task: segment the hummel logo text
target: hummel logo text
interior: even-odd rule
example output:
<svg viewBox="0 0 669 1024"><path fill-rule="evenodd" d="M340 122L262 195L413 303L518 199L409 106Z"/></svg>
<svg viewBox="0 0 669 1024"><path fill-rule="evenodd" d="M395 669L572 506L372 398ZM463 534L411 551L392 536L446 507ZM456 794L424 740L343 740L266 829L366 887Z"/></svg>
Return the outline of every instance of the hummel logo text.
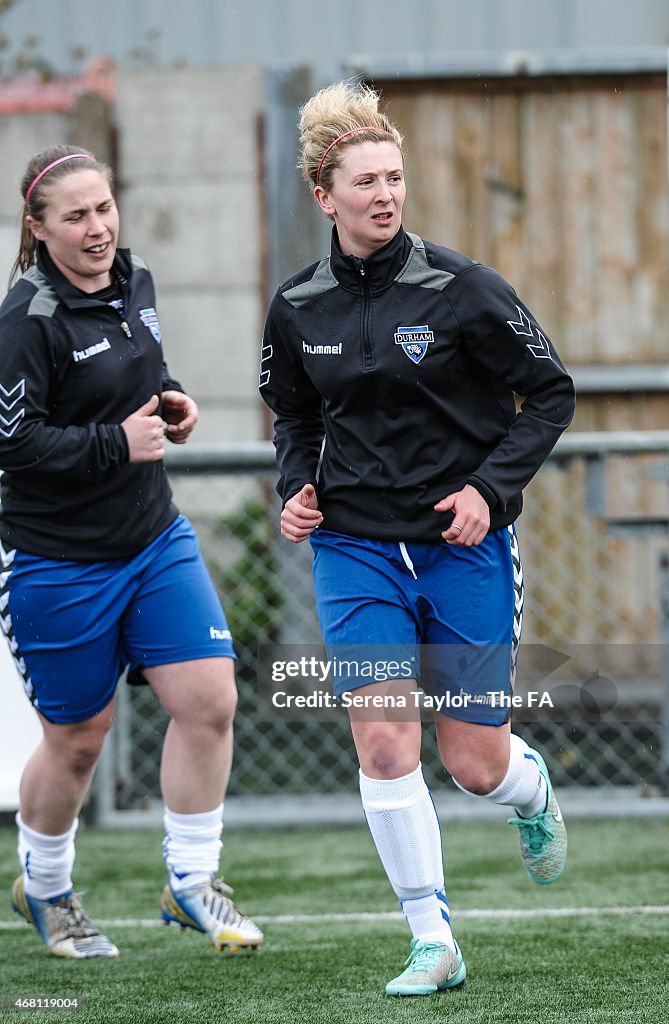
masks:
<svg viewBox="0 0 669 1024"><path fill-rule="evenodd" d="M209 630L210 634L210 638L216 640L227 640L231 639L231 634L230 630L226 630L218 628L212 625Z"/></svg>
<svg viewBox="0 0 669 1024"><path fill-rule="evenodd" d="M303 340L303 352L312 355L342 355L342 346L341 342L337 344L320 345L312 345Z"/></svg>
<svg viewBox="0 0 669 1024"><path fill-rule="evenodd" d="M74 350L72 354L75 362L80 362L110 349L111 349L111 345L106 337L102 341L83 350Z"/></svg>

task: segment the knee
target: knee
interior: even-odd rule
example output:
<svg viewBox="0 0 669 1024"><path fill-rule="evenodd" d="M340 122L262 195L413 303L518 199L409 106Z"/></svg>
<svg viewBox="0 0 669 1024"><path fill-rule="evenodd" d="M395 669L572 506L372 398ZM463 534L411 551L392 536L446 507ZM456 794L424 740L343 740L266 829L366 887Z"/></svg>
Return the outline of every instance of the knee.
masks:
<svg viewBox="0 0 669 1024"><path fill-rule="evenodd" d="M221 673L214 684L209 687L208 700L210 707L209 713L213 728L219 734L224 734L232 728L238 704L238 693L235 679L234 662L226 659L221 661Z"/></svg>
<svg viewBox="0 0 669 1024"><path fill-rule="evenodd" d="M396 734L395 730L389 729L380 724L377 728L367 729L363 745L360 745L358 751L360 766L364 774L374 778L385 779L395 779L414 771L418 764L418 759L412 747L407 747Z"/></svg>
<svg viewBox="0 0 669 1024"><path fill-rule="evenodd" d="M212 694L208 711L207 718L216 733L223 734L232 727L238 704L238 694L234 679Z"/></svg>
<svg viewBox="0 0 669 1024"><path fill-rule="evenodd" d="M84 778L88 776L95 767L100 756L108 729L104 728L84 729L72 735L62 749L61 755L66 764L69 771L72 775Z"/></svg>
<svg viewBox="0 0 669 1024"><path fill-rule="evenodd" d="M195 730L210 737L225 735L232 727L238 700L233 661L227 658L217 658L158 668L147 673L154 690L177 729L191 731Z"/></svg>
<svg viewBox="0 0 669 1024"><path fill-rule="evenodd" d="M233 675L227 675L224 679L216 680L199 692L199 700L187 703L174 713L174 717L179 723L205 729L208 733L223 737L232 728L238 704L238 694Z"/></svg>
<svg viewBox="0 0 669 1024"><path fill-rule="evenodd" d="M481 762L463 763L452 766L446 766L449 773L458 787L471 794L482 796L488 795L499 786L505 776L505 769L494 763Z"/></svg>

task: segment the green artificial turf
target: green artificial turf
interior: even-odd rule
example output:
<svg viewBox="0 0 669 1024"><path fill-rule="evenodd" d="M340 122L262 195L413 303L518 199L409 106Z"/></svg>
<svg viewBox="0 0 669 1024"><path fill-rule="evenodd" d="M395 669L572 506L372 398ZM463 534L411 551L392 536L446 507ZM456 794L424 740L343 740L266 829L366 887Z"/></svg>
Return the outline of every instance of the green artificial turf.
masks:
<svg viewBox="0 0 669 1024"><path fill-rule="evenodd" d="M569 825L570 853L564 877L553 887L536 886L528 880L518 858L516 833L500 822L457 822L444 826L448 889L455 931L470 972L463 988L428 998L390 999L383 994L384 983L401 970L410 937L364 826L342 829L229 831L222 861L242 910L260 919L267 939L257 954L217 956L200 934L158 924L158 901L163 882L159 831L80 831L75 878L89 912L121 949L119 960L67 961L50 958L33 929L20 924L7 899L0 904L0 989L2 1022L142 1022L253 1024L357 1024L445 1019L454 1024L666 1024L669 983L669 821L659 819L574 821ZM83 1009L65 1011L12 1009L11 1000L19 995L84 999ZM7 893L16 872L15 830L0 828L0 884ZM665 907L665 912L640 913L642 907ZM361 913L391 915L364 918Z"/></svg>

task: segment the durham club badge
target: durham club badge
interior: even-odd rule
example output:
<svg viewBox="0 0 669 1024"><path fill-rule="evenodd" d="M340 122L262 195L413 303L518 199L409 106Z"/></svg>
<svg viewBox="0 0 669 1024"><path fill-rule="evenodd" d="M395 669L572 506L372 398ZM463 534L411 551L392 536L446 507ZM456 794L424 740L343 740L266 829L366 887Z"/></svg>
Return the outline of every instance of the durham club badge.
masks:
<svg viewBox="0 0 669 1024"><path fill-rule="evenodd" d="M161 331L158 316L154 308L139 309L139 315L143 323L149 330L157 343L161 343Z"/></svg>
<svg viewBox="0 0 669 1024"><path fill-rule="evenodd" d="M404 327L399 327L394 336L395 344L400 345L407 357L417 364L422 360L427 351L428 344L434 342L434 336L428 325Z"/></svg>

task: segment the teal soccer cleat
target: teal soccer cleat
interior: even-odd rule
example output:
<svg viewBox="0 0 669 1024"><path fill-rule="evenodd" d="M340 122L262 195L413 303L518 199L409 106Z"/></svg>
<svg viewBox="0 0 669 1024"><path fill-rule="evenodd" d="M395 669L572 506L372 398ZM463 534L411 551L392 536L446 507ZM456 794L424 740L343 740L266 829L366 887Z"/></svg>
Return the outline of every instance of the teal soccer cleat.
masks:
<svg viewBox="0 0 669 1024"><path fill-rule="evenodd" d="M567 832L558 803L556 799L545 762L537 752L532 752L547 783L547 803L545 811L529 818L516 817L508 819L508 823L518 828L520 833L520 853L521 859L531 879L540 884L550 884L558 880L563 871L567 855Z"/></svg>
<svg viewBox="0 0 669 1024"><path fill-rule="evenodd" d="M388 996L418 996L431 995L440 990L453 988L465 981L467 970L460 950L456 942L455 949L445 944L437 942L420 942L416 937L411 940L411 952L406 961L406 968L401 974L386 985L385 991Z"/></svg>
<svg viewBox="0 0 669 1024"><path fill-rule="evenodd" d="M84 910L77 894L72 892L51 900L36 899L25 892L23 876L19 876L13 884L11 898L12 908L30 924L35 926L52 955L65 958L84 959L99 957L117 957L119 952L116 946L95 927Z"/></svg>
<svg viewBox="0 0 669 1024"><path fill-rule="evenodd" d="M230 898L233 890L219 878L175 893L168 883L165 887L161 898L161 911L165 923L176 922L183 928L191 928L207 935L217 951L237 952L242 949L255 949L262 943L264 935L257 925L238 910Z"/></svg>

